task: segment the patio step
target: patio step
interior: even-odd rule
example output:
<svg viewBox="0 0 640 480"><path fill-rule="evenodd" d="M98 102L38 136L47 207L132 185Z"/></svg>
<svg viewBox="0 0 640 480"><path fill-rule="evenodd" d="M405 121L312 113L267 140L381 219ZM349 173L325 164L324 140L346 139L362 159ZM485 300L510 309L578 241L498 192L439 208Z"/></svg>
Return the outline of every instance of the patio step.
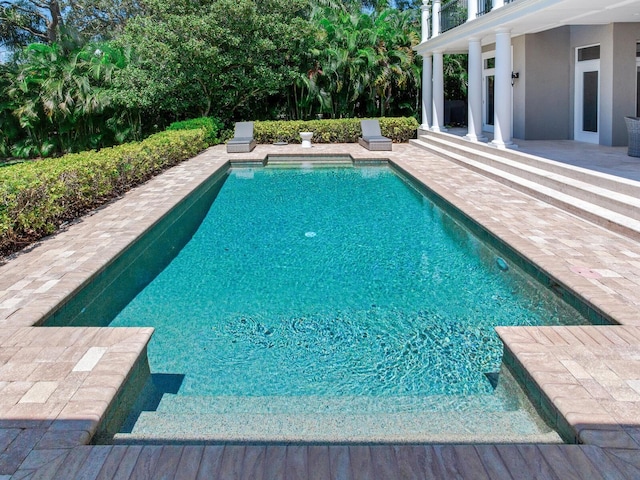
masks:
<svg viewBox="0 0 640 480"><path fill-rule="evenodd" d="M458 136L440 133L436 134L430 132L411 142L414 146L428 150L526 193L614 231L635 238L640 238L640 182L613 176L511 150L500 150L483 144L471 143Z"/></svg>
<svg viewBox="0 0 640 480"><path fill-rule="evenodd" d="M131 433L119 433L113 437L113 444L137 444L170 443L174 440L183 443L328 443L370 443L393 442L407 443L492 442L528 442L561 443L559 436L545 425L536 424L525 411L486 412L481 415L458 412L421 412L388 414L372 413L354 413L346 414L328 413L278 413L274 414L232 413L227 414L142 412Z"/></svg>

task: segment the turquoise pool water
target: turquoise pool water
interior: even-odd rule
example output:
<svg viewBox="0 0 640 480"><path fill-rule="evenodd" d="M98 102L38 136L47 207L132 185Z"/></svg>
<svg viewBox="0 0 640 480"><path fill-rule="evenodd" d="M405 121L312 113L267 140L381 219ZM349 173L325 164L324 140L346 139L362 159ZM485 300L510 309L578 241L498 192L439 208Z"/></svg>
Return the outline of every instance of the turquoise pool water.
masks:
<svg viewBox="0 0 640 480"><path fill-rule="evenodd" d="M233 168L197 232L171 263L115 317L111 326L153 326L157 329L149 348L151 372L184 375L177 396L226 397L401 397L493 395L503 348L493 329L499 325L550 325L587 323L581 315L512 267L386 166L355 168Z"/></svg>

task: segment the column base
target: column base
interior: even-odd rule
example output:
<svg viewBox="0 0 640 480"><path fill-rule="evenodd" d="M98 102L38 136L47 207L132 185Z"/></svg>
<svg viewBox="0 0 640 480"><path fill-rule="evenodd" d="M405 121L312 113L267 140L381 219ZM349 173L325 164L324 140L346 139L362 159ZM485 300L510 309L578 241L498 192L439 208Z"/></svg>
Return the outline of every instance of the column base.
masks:
<svg viewBox="0 0 640 480"><path fill-rule="evenodd" d="M517 145L512 142L506 142L498 141L494 139L486 145L500 149L518 149L518 145Z"/></svg>
<svg viewBox="0 0 640 480"><path fill-rule="evenodd" d="M446 132L449 130L445 127L433 126L430 129L430 131L437 133L442 132Z"/></svg>
<svg viewBox="0 0 640 480"><path fill-rule="evenodd" d="M468 134L462 137L462 138L468 141L478 143L487 143L488 139L487 137L483 136L482 135L478 136L474 134Z"/></svg>

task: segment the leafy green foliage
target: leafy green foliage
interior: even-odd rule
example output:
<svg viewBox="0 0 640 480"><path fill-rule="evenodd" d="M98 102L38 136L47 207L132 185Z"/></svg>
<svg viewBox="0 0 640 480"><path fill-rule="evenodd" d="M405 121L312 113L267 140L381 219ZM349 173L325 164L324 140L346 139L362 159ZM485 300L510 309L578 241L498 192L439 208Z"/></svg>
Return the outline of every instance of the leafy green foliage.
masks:
<svg viewBox="0 0 640 480"><path fill-rule="evenodd" d="M19 125L21 130L18 135L6 136L4 150L8 150L7 142L11 141L10 152L11 156L26 158L38 156L44 157L64 153L105 147L140 137L139 124L132 112L120 109L116 99L117 91L112 86L114 74L128 63L126 52L107 43L89 44L80 49L67 52L58 43L48 44L32 44L19 54L17 62L11 66L0 71L0 84L4 84L4 100L0 105L0 121L9 125Z"/></svg>
<svg viewBox="0 0 640 480"><path fill-rule="evenodd" d="M459 100L466 99L467 95L468 79L467 65L469 57L465 54L449 54L444 56L444 61L445 95L445 99L450 100Z"/></svg>
<svg viewBox="0 0 640 480"><path fill-rule="evenodd" d="M235 120L255 120L418 116L421 61L412 48L419 42L419 0L177 0L170 2L163 0L0 0L0 5L21 5L36 17L13 20L38 23L44 36L26 36L42 41L17 52L10 64L0 66L0 157L17 158L45 157L113 146L163 130L169 123L199 117L216 117L227 127L210 134L209 143L223 140ZM445 90L447 99L464 98L466 83L466 56L446 55L445 60ZM112 42L86 43L86 35L95 38L115 38ZM60 8L54 24L49 8ZM19 33L15 23L0 25Z"/></svg>
<svg viewBox="0 0 640 480"><path fill-rule="evenodd" d="M313 142L320 143L355 143L361 135L360 119L338 119L336 120L284 121L260 121L254 123L254 137L258 143L264 144L285 141L291 143L301 143L299 132L308 131L314 132ZM402 118L379 118L382 135L389 137L395 142L405 142L414 137L419 124L414 117Z"/></svg>
<svg viewBox="0 0 640 480"><path fill-rule="evenodd" d="M41 42L50 43L60 40L63 25L62 6L58 0L0 0L0 45L4 44L14 47L24 46L31 42Z"/></svg>
<svg viewBox="0 0 640 480"><path fill-rule="evenodd" d="M171 123L167 129L168 131L202 129L205 131L205 139L209 145L215 145L221 143L221 139L219 138L219 134L225 125L219 120L212 117L202 117L198 118Z"/></svg>
<svg viewBox="0 0 640 480"><path fill-rule="evenodd" d="M55 231L63 221L75 217L144 181L163 170L193 156L206 147L204 129L158 133L138 143L132 143L102 150L66 155L58 158L27 162L0 167L0 254L19 248L22 242L34 240Z"/></svg>
<svg viewBox="0 0 640 480"><path fill-rule="evenodd" d="M92 40L104 40L115 37L131 17L144 12L142 4L137 0L0 0L0 45L6 45L13 49L24 47L31 43L58 44L69 44L72 49Z"/></svg>
<svg viewBox="0 0 640 480"><path fill-rule="evenodd" d="M413 114L417 107L418 90L420 75L416 56L413 48L419 41L417 17L414 11L401 12L393 8L371 13L346 9L317 8L312 11L311 20L318 27L314 46L310 51L309 66L305 74L299 73L292 87L294 104L294 118L308 118L313 114L322 113L333 118Z"/></svg>
<svg viewBox="0 0 640 480"><path fill-rule="evenodd" d="M130 21L120 43L136 46L137 60L119 77L124 90L128 91L127 102L131 106L173 116L177 119L213 115L227 122L240 118L254 118L268 97L280 91L298 67L290 60L298 45L305 37L309 25L299 14L308 2L301 0L224 0L197 2L174 2L170 4L157 0L149 3L150 14Z"/></svg>

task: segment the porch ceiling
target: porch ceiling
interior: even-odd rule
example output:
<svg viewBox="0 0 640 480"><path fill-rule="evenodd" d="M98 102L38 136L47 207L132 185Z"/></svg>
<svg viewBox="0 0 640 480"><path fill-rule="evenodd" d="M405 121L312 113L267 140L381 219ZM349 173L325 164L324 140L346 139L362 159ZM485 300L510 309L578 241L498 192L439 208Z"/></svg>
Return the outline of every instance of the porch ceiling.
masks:
<svg viewBox="0 0 640 480"><path fill-rule="evenodd" d="M420 53L427 53L440 50L448 53L467 52L469 37L480 37L483 45L495 42L495 30L502 27L511 29L512 37L548 30L566 25L592 25L625 22L640 22L640 0L516 0L501 8L473 20L420 44L416 49Z"/></svg>

